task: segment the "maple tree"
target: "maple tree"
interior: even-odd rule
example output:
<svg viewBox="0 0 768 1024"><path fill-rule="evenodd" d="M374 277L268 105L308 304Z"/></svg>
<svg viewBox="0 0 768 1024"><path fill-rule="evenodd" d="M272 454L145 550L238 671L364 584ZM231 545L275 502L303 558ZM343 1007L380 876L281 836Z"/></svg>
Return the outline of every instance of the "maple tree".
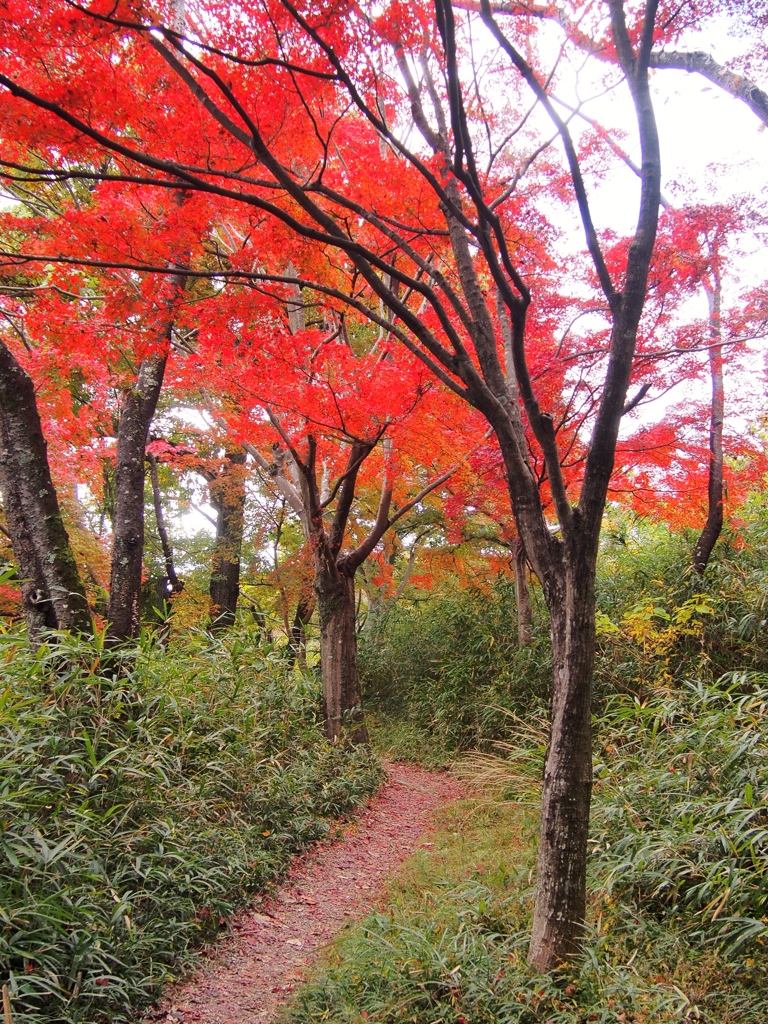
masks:
<svg viewBox="0 0 768 1024"><path fill-rule="evenodd" d="M63 263L41 277L22 317L23 343L36 349L43 375L70 374L58 391L64 396L74 377L80 381L84 406L90 407L90 417L77 417L60 408L58 419L66 421L72 438L79 433L82 445L84 418L104 436L114 432L117 445L111 451L102 447L101 458L113 462L112 551L107 621L110 641L120 642L138 635L144 532L145 449L149 428L161 390L178 310L186 294L184 279L177 273L150 278L99 268L85 273ZM63 260L72 249L79 253L84 247L113 259L140 248L147 253L159 225L176 235L180 248L189 247L199 236L199 229L182 196L171 196L171 203L156 203L154 195L95 196L88 192L69 194L59 185L59 193L41 195L16 183L10 190L22 210L5 217L7 232L23 232L29 250L52 247ZM118 396L116 417L107 408L102 380L109 380ZM111 215L121 218L118 238L102 237L103 225Z"/></svg>
<svg viewBox="0 0 768 1024"><path fill-rule="evenodd" d="M638 348L634 378L645 393L639 405L708 377L711 397L707 403L690 398L655 423L645 422L619 441L611 494L620 502L630 502L638 512L666 520L675 526L700 530L692 556L693 569L701 576L723 527L727 488L730 508L736 508L750 489L758 486L764 469L764 456L754 439L740 427L726 427L726 370L741 394L730 396L731 412L748 419L754 398L748 385L745 358L750 356L749 342L764 336L764 318L744 295L726 312L723 308L723 286L733 274L748 233L751 245L758 243L764 220L759 205L746 197L735 197L731 202L672 206L666 203L650 276L649 293ZM684 309L697 294L706 297L707 316L692 316Z"/></svg>
<svg viewBox="0 0 768 1024"><path fill-rule="evenodd" d="M734 317L728 330L723 328L723 282L728 273L729 243L734 236L744 232L747 219L754 222L753 229L759 221L759 214L743 199L728 206L721 204L682 209L673 219L672 242L678 253L678 278L683 278L689 288L700 287L706 295L708 313L705 344L711 388L707 477L707 503L706 520L695 545L692 560L694 569L699 575L703 574L724 525L725 475L725 447L724 443L725 393L724 371L727 362L734 370L739 356L744 354L746 340L751 332L744 314ZM755 459L756 453L742 442L740 455L748 462L750 472L743 475L754 480L754 468L761 468L762 459Z"/></svg>
<svg viewBox="0 0 768 1024"><path fill-rule="evenodd" d="M0 316L2 320L2 400L0 406L3 438L0 475L8 533L18 567L22 608L31 642L37 645L45 629L89 631L91 626L84 584L65 522L65 511L54 484L54 477L66 480L69 460L93 469L94 462L89 443L91 431L98 426L99 416L82 415L83 381L68 356L52 358L52 350L39 342L50 319L52 305L78 297L63 282L51 283L41 274L10 267L0 280ZM23 201L34 214L58 215L61 205L57 185L45 192L11 188L12 197ZM6 228L12 235L27 227L28 219L9 217ZM89 575L95 579L92 565L83 565ZM62 448L68 449L69 458L63 455ZM47 442L53 437L52 452Z"/></svg>
<svg viewBox="0 0 768 1024"><path fill-rule="evenodd" d="M295 290L311 290L367 319L423 363L448 391L482 415L495 433L520 541L540 582L550 612L553 656L552 722L544 776L536 904L529 957L535 966L548 970L577 950L586 907L586 857L591 785L591 686L595 633L594 585L599 533L623 416L636 406L637 396L628 400L656 235L661 197L659 147L648 70L663 63L658 46L673 43L692 22L688 6L611 1L586 7L497 4L482 0L463 16L444 0L429 9L393 1L381 10L339 3L188 4L184 23L175 4L51 2L43 9L19 2L3 12L3 125L44 156L43 167L11 154L5 172L22 180L88 180L107 195L192 194L208 225L245 225L215 270L178 239L159 230L149 251L120 252L121 268L135 274L205 275ZM556 95L567 78L558 59L548 71L545 36L540 50L537 26L555 18L563 48L585 49L627 93L641 155L635 230L623 246L611 247L594 224L589 185L616 153L610 136L598 129L575 135ZM337 511L326 529L314 435L304 433L301 450L277 416L276 428L297 472L315 561L318 599L349 605L349 572L340 572L341 545L358 471L376 449L376 433L348 433L347 457L336 465ZM584 281L591 290L590 310L601 326L566 332L571 352L559 350L547 322L583 305ZM578 211L587 253L568 252L551 220L552 196ZM82 246L75 253L11 251L11 257L115 267L117 259ZM345 561L348 569L379 540L390 502L385 485L372 530ZM574 385L569 362L597 348L597 355ZM536 361L556 366L558 381L542 388ZM344 688L338 656L327 646L322 656ZM729 7L711 2L708 13Z"/></svg>
<svg viewBox="0 0 768 1024"><path fill-rule="evenodd" d="M208 410L227 434L266 473L299 520L313 566L311 598L307 588L301 587L291 633L294 650L301 651L301 634L317 601L326 728L329 738L337 740L347 720L352 742L366 741L357 660L355 574L388 530L454 471L444 463L457 455L455 446L441 458L432 434L427 455L424 444L425 416L435 416L434 388L418 360L393 357L392 347L383 337L371 339L364 334L353 343L354 323L342 319L333 327L333 309L326 310L317 326L303 327L305 305L291 290L285 295L229 288L208 303L185 369L192 390L205 373ZM421 451L420 466L431 466L432 479L425 482L402 472L401 464L409 449ZM358 508L354 531L349 522L363 486L379 494L369 515ZM456 440L460 434L447 428L443 431ZM446 403L436 396L439 410Z"/></svg>

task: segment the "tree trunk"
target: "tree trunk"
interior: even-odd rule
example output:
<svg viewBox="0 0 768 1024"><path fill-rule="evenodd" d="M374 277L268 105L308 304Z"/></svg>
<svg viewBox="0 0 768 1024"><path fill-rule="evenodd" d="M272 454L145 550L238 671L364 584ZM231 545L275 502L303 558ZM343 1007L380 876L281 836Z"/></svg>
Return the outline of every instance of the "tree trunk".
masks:
<svg viewBox="0 0 768 1024"><path fill-rule="evenodd" d="M85 591L67 535L49 468L46 444L37 407L33 382L6 346L0 341L0 483L3 489L11 543L23 578L22 591L25 613L33 642L44 625L85 634L91 632L91 621Z"/></svg>
<svg viewBox="0 0 768 1024"><path fill-rule="evenodd" d="M30 642L34 648L41 642L44 631L58 628L53 608L36 555L32 538L26 526L14 474L6 462L7 444L4 417L0 414L0 490L3 496L3 503L8 533L17 567L22 601L22 609Z"/></svg>
<svg viewBox="0 0 768 1024"><path fill-rule="evenodd" d="M162 385L167 357L164 352L157 352L144 358L140 365L136 383L124 390L121 401L115 474L115 508L110 589L108 638L113 642L121 642L137 637L139 630L139 615L144 543L144 500L145 452L149 427L155 412Z"/></svg>
<svg viewBox="0 0 768 1024"><path fill-rule="evenodd" d="M267 614L257 603L249 602L249 606L254 623L257 628L256 638L259 644L270 644L273 642L272 631L267 624Z"/></svg>
<svg viewBox="0 0 768 1024"><path fill-rule="evenodd" d="M709 445L708 511L706 523L699 537L693 553L693 568L699 576L703 575L709 558L723 528L723 445L724 393L721 316L721 287L719 275L715 274L713 286L706 289L709 307L710 346L708 351L712 392Z"/></svg>
<svg viewBox="0 0 768 1024"><path fill-rule="evenodd" d="M151 453L147 457L149 463L156 523L164 558L167 583L170 589L170 596L180 593L185 586L176 573L173 548L168 533L162 505L162 497L156 459ZM168 600L169 594L168 586L162 598L164 602Z"/></svg>
<svg viewBox="0 0 768 1024"><path fill-rule="evenodd" d="M296 660L302 669L306 669L307 665L306 652L306 627L310 621L316 607L316 596L311 586L304 586L299 598L293 623L291 627L290 636L291 664Z"/></svg>
<svg viewBox="0 0 768 1024"><path fill-rule="evenodd" d="M221 473L209 484L210 500L217 513L217 528L209 590L210 598L209 613L212 633L234 625L239 594L240 564L244 526L245 498L245 468L246 454L241 448L226 451Z"/></svg>
<svg viewBox="0 0 768 1024"><path fill-rule="evenodd" d="M569 559L563 586L550 599L553 670L553 688L551 726L544 771L536 898L528 962L544 972L577 954L583 934L586 905L586 864L592 777L591 732L591 697L595 634L594 593L595 570L594 561Z"/></svg>
<svg viewBox="0 0 768 1024"><path fill-rule="evenodd" d="M354 575L331 570L318 574L315 581L320 623L322 680L326 735L334 743L340 739L343 728L349 727L348 741L352 743L368 743L368 733L363 718L361 692L357 658Z"/></svg>
<svg viewBox="0 0 768 1024"><path fill-rule="evenodd" d="M517 538L512 542L514 565L514 575L518 628L518 641L521 646L528 646L532 641L532 613L528 575L527 556L521 539Z"/></svg>

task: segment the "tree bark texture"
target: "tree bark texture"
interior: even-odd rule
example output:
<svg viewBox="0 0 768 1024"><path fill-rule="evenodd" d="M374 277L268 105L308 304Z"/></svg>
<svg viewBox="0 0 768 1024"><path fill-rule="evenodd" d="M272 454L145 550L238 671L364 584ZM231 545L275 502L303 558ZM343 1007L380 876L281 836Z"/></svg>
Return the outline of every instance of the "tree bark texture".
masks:
<svg viewBox="0 0 768 1024"><path fill-rule="evenodd" d="M594 565L568 566L565 576L565 586L550 602L553 667L551 726L544 773L537 877L537 893L529 958L532 965L544 971L573 957L582 938L586 907L586 881L587 847L592 779L591 728L591 687L594 656Z"/></svg>
<svg viewBox="0 0 768 1024"><path fill-rule="evenodd" d="M315 593L311 586L307 585L303 587L299 597L293 622L291 626L290 635L291 663L297 662L301 668L306 668L307 664L306 649L306 628L312 618L317 602Z"/></svg>
<svg viewBox="0 0 768 1024"><path fill-rule="evenodd" d="M240 568L244 523L246 493L245 488L245 470L246 454L241 448L233 448L226 452L221 471L209 484L210 501L217 513L217 526L209 590L210 598L209 613L212 633L234 625L239 594Z"/></svg>
<svg viewBox="0 0 768 1024"><path fill-rule="evenodd" d="M329 571L318 572L315 583L320 624L323 698L324 702L326 736L333 742L337 742L345 729L350 743L368 743L368 732L362 717L362 699L357 659L354 575L348 575L329 567Z"/></svg>
<svg viewBox="0 0 768 1024"><path fill-rule="evenodd" d="M717 63L711 55L703 51L680 52L676 51L658 51L650 55L650 66L659 69L674 69L699 74L735 98L745 103L760 120L763 125L768 125L768 93L747 77Z"/></svg>
<svg viewBox="0 0 768 1024"><path fill-rule="evenodd" d="M696 544L693 555L693 568L699 576L703 575L714 547L721 533L723 525L723 469L724 465L723 451L724 391L721 317L721 287L719 275L715 274L713 285L706 288L709 308L710 346L708 350L712 393L710 415L708 497L707 520Z"/></svg>
<svg viewBox="0 0 768 1024"><path fill-rule="evenodd" d="M0 341L0 483L3 490L11 543L23 578L22 591L25 615L33 642L45 626L82 633L91 632L91 620L84 588L63 520L48 462L47 448L37 407L33 382L6 346Z"/></svg>
<svg viewBox="0 0 768 1024"><path fill-rule="evenodd" d="M147 457L149 463L156 523L163 553L167 582L170 587L170 595L180 593L183 589L184 585L176 573L173 548L168 533L162 503L162 498L156 458L149 453ZM162 600L167 600L169 595L167 590Z"/></svg>
<svg viewBox="0 0 768 1024"><path fill-rule="evenodd" d="M23 613L30 642L34 648L41 642L44 631L58 628L52 603L44 582L32 539L26 525L14 473L9 470L5 456L8 449L6 435L4 416L0 413L0 490L3 496L3 504L9 537L18 569Z"/></svg>
<svg viewBox="0 0 768 1024"><path fill-rule="evenodd" d="M514 576L518 629L518 641L521 646L528 646L532 641L533 636L532 627L532 612L528 579L528 571L527 558L524 546L520 539L516 538L513 542Z"/></svg>
<svg viewBox="0 0 768 1024"><path fill-rule="evenodd" d="M115 473L115 506L110 589L108 638L113 642L122 642L137 637L139 630L139 616L144 544L144 500L145 452L149 427L155 412L165 372L166 356L164 351L148 355L141 362L135 384L123 391L120 410Z"/></svg>
<svg viewBox="0 0 768 1024"><path fill-rule="evenodd" d="M321 635L321 666L326 736L335 743L349 725L347 740L352 743L368 743L368 732L363 720L362 699L358 668L354 580L356 571L373 549L389 525L388 515L391 501L391 485L385 480L374 527L363 542L351 552L341 553L349 515L354 499L357 476L361 465L375 447L375 442L354 441L350 446L346 469L336 485L336 508L326 525L326 511L330 498L321 498L318 476L315 439L309 436L305 460L294 450L292 456L300 476L302 521L312 554L313 570L313 588L317 598Z"/></svg>

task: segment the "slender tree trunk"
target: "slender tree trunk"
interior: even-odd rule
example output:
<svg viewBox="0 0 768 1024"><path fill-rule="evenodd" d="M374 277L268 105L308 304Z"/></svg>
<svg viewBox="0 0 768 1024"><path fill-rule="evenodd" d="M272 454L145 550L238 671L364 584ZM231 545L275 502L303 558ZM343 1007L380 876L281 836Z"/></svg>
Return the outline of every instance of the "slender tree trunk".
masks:
<svg viewBox="0 0 768 1024"><path fill-rule="evenodd" d="M592 777L591 733L591 700L595 631L594 597L595 561L568 559L563 585L550 599L553 670L553 686L551 728L544 770L536 898L529 955L529 963L541 970L548 970L577 953L583 934L586 905L586 864Z"/></svg>
<svg viewBox="0 0 768 1024"><path fill-rule="evenodd" d="M257 638L259 643L272 643L272 631L268 628L266 612L256 603L250 601L249 606L253 620L257 628Z"/></svg>
<svg viewBox="0 0 768 1024"><path fill-rule="evenodd" d="M312 618L317 602L314 591L311 586L303 586L300 594L293 622L291 627L290 636L291 663L297 661L301 668L305 669L307 665L306 652L306 627Z"/></svg>
<svg viewBox="0 0 768 1024"><path fill-rule="evenodd" d="M693 553L693 568L699 576L703 575L710 556L723 528L723 442L724 394L721 313L721 284L719 276L715 272L713 285L706 288L709 307L710 344L709 359L712 393L709 444L708 512L706 523L699 537Z"/></svg>
<svg viewBox="0 0 768 1024"><path fill-rule="evenodd" d="M0 483L3 489L12 547L24 580L23 589L24 608L33 641L43 626L52 625L60 629L83 633L91 632L91 620L84 588L63 521L48 462L47 449L37 408L33 382L6 346L0 341ZM35 603L42 605L39 610L32 609ZM50 609L41 607L50 601Z"/></svg>
<svg viewBox="0 0 768 1024"><path fill-rule="evenodd" d="M173 598L184 589L184 584L176 573L173 549L166 525L162 502L157 460L151 453L146 453L149 464L156 524L164 559L166 575L157 579L156 586L157 609L161 620L157 635L159 641L163 646L170 637L172 605Z"/></svg>
<svg viewBox="0 0 768 1024"><path fill-rule="evenodd" d="M176 573L173 548L168 533L162 503L162 499L156 457L148 453L147 458L149 463L156 523L163 553L167 580L170 585L171 595L182 592L184 585Z"/></svg>
<svg viewBox="0 0 768 1024"><path fill-rule="evenodd" d="M245 498L245 469L246 453L241 449L227 450L221 472L209 485L210 500L217 513L217 529L209 591L210 597L209 612L211 621L210 630L214 632L234 625L237 605L239 595L240 565L244 525Z"/></svg>
<svg viewBox="0 0 768 1024"><path fill-rule="evenodd" d="M110 592L108 637L113 642L121 642L137 637L139 630L139 614L144 545L144 500L145 452L149 427L155 412L162 385L167 357L164 351L149 355L141 362L136 383L123 392L120 411L115 476L115 505Z"/></svg>
<svg viewBox="0 0 768 1024"><path fill-rule="evenodd" d="M332 568L318 573L315 582L320 623L322 679L326 735L333 742L339 741L343 728L349 727L349 742L354 743L368 743L368 732L362 716L362 700L357 658L354 577Z"/></svg>
<svg viewBox="0 0 768 1024"><path fill-rule="evenodd" d="M515 538L512 545L514 564L514 575L518 628L518 641L521 646L528 646L532 641L533 636L532 627L532 612L528 579L528 569L525 548L520 538Z"/></svg>

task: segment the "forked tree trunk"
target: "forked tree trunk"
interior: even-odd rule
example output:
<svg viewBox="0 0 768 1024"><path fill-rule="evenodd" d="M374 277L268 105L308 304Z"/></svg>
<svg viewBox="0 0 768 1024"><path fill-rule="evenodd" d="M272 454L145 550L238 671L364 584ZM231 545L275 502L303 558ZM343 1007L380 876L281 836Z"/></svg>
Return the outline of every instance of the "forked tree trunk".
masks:
<svg viewBox="0 0 768 1024"><path fill-rule="evenodd" d="M550 604L553 668L551 728L544 770L537 879L537 893L528 961L540 970L547 970L577 954L583 935L586 906L586 864L592 777L591 733L591 699L595 630L594 599L595 567L583 562L566 567L564 584L558 594L551 596Z"/></svg>
<svg viewBox="0 0 768 1024"><path fill-rule="evenodd" d="M245 471L246 453L241 449L227 450L221 473L209 484L210 500L217 513L217 529L209 590L210 598L209 612L211 621L210 628L213 633L234 625L239 596L240 566L242 547L246 493L245 488Z"/></svg>
<svg viewBox="0 0 768 1024"><path fill-rule="evenodd" d="M696 544L693 555L693 568L699 576L703 575L709 559L723 527L723 441L724 395L721 316L721 285L719 275L715 273L713 286L706 288L709 307L710 343L709 360L712 395L710 416L708 498L707 520Z"/></svg>
<svg viewBox="0 0 768 1024"><path fill-rule="evenodd" d="M0 485L3 489L11 543L22 575L24 609L33 642L44 625L85 634L91 631L91 619L84 588L69 541L50 472L46 444L37 407L33 382L6 346L0 341ZM51 608L43 608L48 601Z"/></svg>
<svg viewBox="0 0 768 1024"><path fill-rule="evenodd" d="M110 589L108 638L113 642L122 642L138 636L144 541L144 500L145 452L149 427L155 412L162 385L166 362L166 354L158 352L142 359L135 384L123 392L120 410L115 475L115 506Z"/></svg>
<svg viewBox="0 0 768 1024"><path fill-rule="evenodd" d="M512 543L514 566L514 575L518 630L518 641L521 646L528 646L532 641L533 636L532 625L532 612L529 587L527 558L524 546L520 539L516 538Z"/></svg>
<svg viewBox="0 0 768 1024"><path fill-rule="evenodd" d="M320 624L322 680L326 735L332 742L337 742L345 729L350 743L368 743L368 732L362 717L362 700L357 657L354 575L349 576L342 572L331 570L317 574L315 582Z"/></svg>

